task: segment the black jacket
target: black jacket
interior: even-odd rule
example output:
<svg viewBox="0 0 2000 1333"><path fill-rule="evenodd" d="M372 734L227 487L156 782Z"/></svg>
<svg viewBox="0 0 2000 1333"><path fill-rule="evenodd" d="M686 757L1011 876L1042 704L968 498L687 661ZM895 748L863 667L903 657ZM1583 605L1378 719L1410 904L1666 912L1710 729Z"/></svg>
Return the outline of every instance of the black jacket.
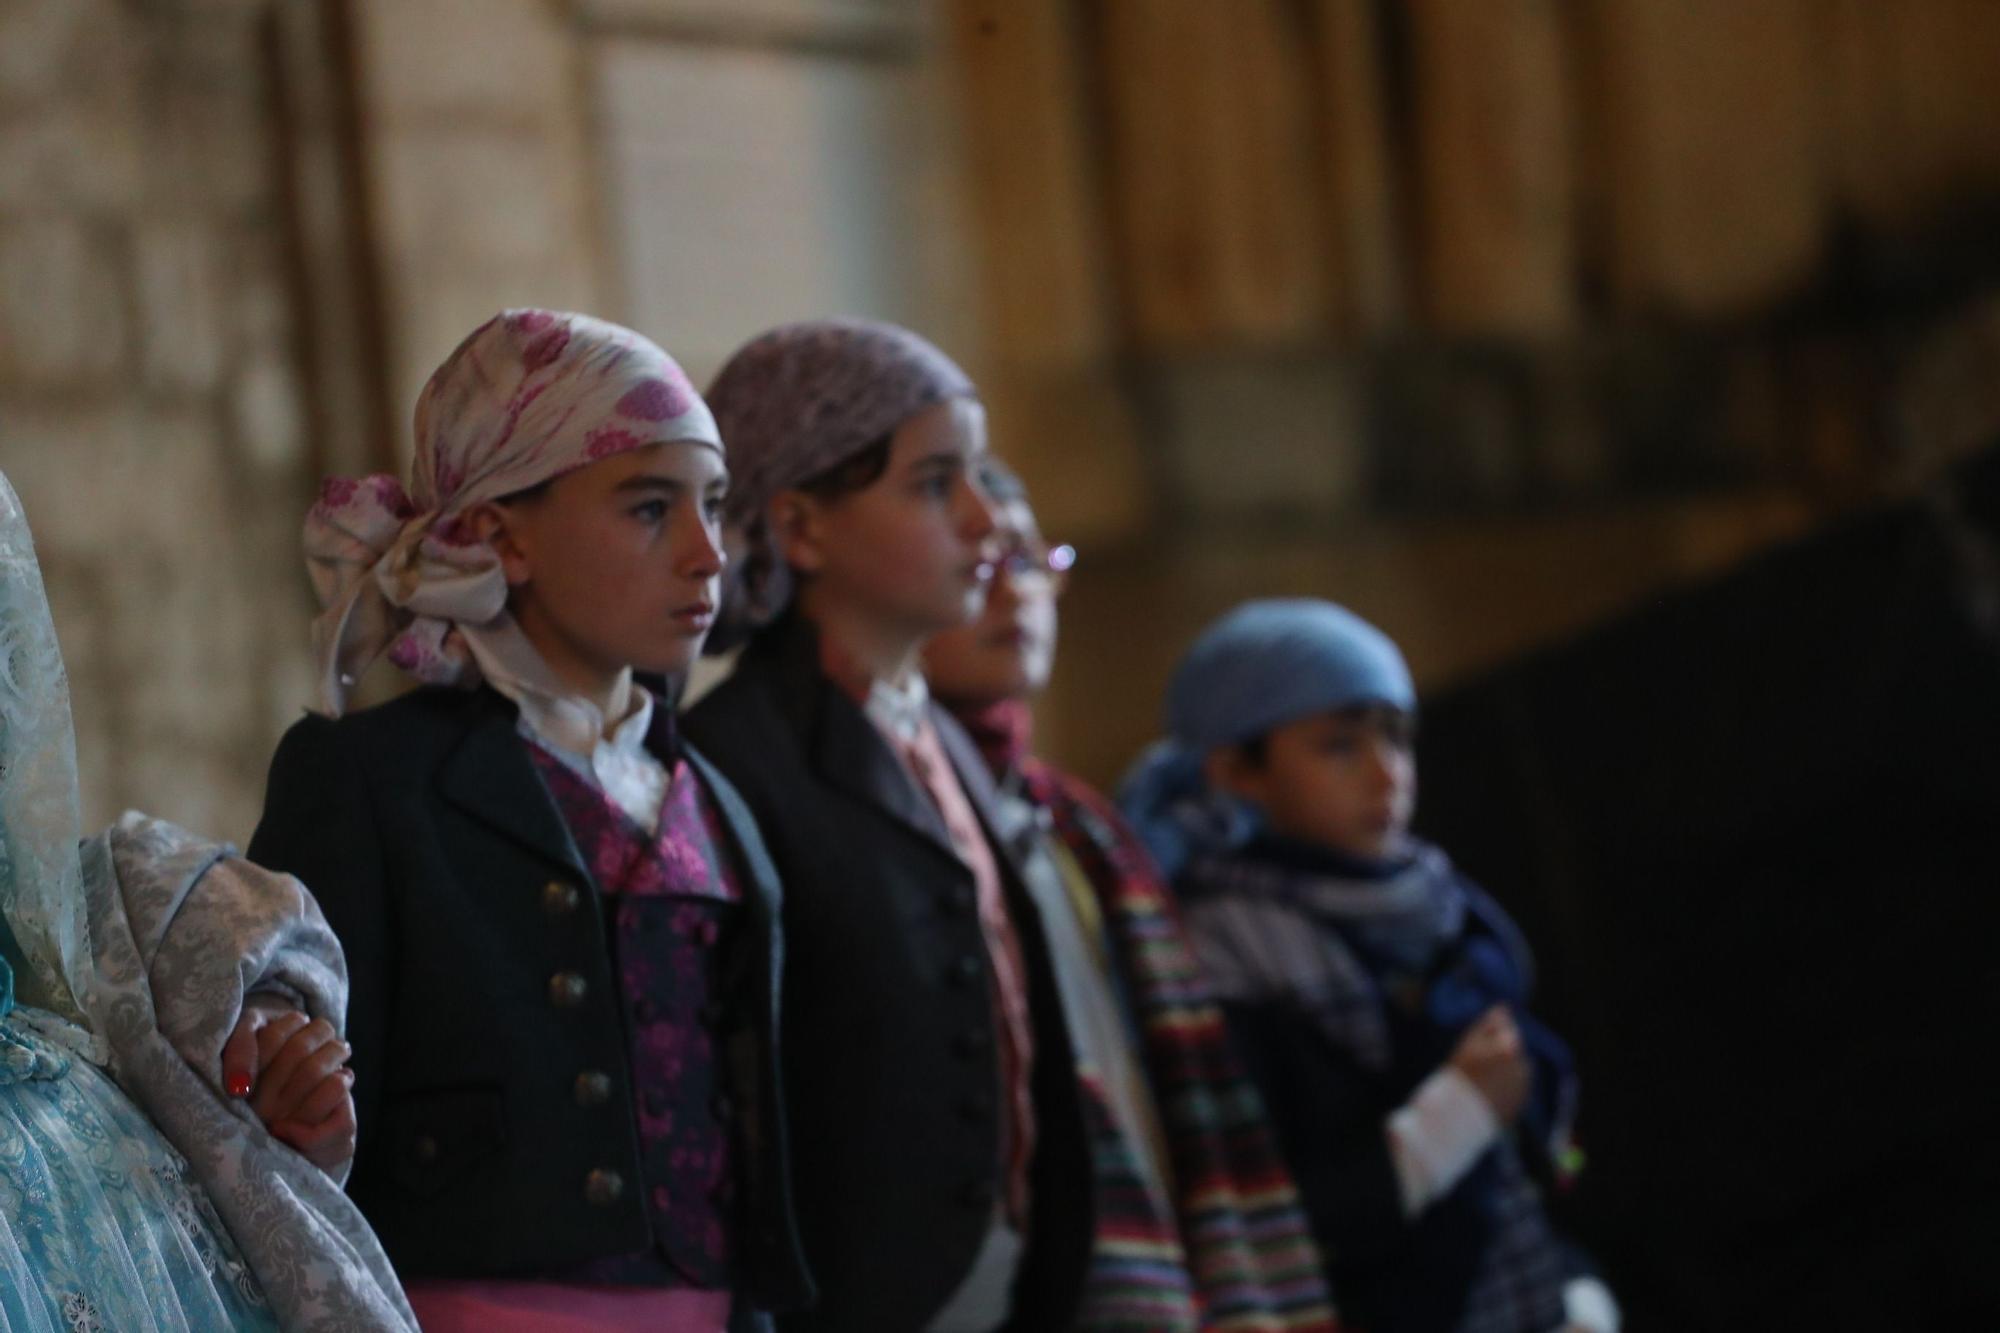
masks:
<svg viewBox="0 0 2000 1333"><path fill-rule="evenodd" d="M999 1185L999 1082L989 975L970 871L953 849L940 815L863 713L820 669L816 630L796 614L754 639L731 677L690 712L684 726L738 786L757 818L786 886L785 1067L795 1144L794 1178L800 1226L822 1302L784 1325L813 1333L918 1333L965 1277L987 1228ZM958 725L932 709L944 746L995 848L1027 966L1036 1048L1033 1087L1037 1127L1028 1251L1016 1285L1013 1328L1028 1333L1058 1333L1072 1326L1092 1237L1090 1168L1073 1058L1038 918L994 829L991 778Z"/></svg>
<svg viewBox="0 0 2000 1333"><path fill-rule="evenodd" d="M309 715L287 732L273 761L263 817L248 851L254 861L296 875L313 891L346 951L352 989L348 1026L361 1139L349 1188L404 1278L551 1275L590 1260L649 1248L628 1050L600 895L518 731L516 707L494 691L428 688L336 721ZM720 807L743 869L751 927L741 933L742 953L722 963L733 982L719 1058L732 1078L744 1214L740 1284L746 1303L767 1309L801 1305L811 1296L791 1216L775 1037L782 955L779 884L740 798L700 754L684 751ZM593 1171L615 1171L625 1186L611 1198L585 1187ZM584 977L582 1000L551 987L560 972ZM584 1075L609 1074L612 1096L585 1090Z"/></svg>

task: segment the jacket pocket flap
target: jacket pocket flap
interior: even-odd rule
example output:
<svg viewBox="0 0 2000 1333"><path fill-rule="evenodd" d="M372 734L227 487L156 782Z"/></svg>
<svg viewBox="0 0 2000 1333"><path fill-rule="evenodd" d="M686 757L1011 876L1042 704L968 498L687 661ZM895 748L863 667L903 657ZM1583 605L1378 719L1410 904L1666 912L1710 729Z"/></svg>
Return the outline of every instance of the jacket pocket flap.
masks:
<svg viewBox="0 0 2000 1333"><path fill-rule="evenodd" d="M385 1113L385 1138L392 1161L391 1176L403 1190L420 1197L435 1197L464 1177L469 1170L503 1150L507 1141L503 1093L497 1088L460 1088L409 1093L395 1099Z"/></svg>

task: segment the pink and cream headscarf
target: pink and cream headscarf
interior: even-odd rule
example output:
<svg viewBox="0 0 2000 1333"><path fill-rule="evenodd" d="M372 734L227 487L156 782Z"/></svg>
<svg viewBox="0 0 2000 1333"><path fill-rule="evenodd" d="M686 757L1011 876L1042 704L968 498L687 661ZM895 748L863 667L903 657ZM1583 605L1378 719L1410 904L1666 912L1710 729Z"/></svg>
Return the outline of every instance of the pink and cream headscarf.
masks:
<svg viewBox="0 0 2000 1333"><path fill-rule="evenodd" d="M429 684L477 680L481 661L518 660L531 650L507 610L508 589L497 553L461 521L477 505L519 493L605 457L664 442L692 441L723 449L715 421L679 366L662 349L636 332L585 315L517 308L497 315L468 336L429 379L415 408L416 449L409 492L390 474L327 479L305 521L304 542L309 572L324 611L313 626L320 708L339 717L358 678L385 649L393 664Z"/></svg>

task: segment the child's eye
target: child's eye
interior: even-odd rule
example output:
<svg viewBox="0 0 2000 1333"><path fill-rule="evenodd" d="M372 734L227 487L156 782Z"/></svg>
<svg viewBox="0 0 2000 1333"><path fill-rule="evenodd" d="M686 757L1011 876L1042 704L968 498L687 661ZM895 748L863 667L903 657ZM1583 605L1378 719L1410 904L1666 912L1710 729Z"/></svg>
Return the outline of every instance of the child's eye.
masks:
<svg viewBox="0 0 2000 1333"><path fill-rule="evenodd" d="M712 524L720 521L725 505L725 498L721 496L711 496L704 502L703 513L706 520Z"/></svg>
<svg viewBox="0 0 2000 1333"><path fill-rule="evenodd" d="M651 500L636 506L630 511L634 517L648 523L657 523L664 519L666 512L666 503L661 500Z"/></svg>

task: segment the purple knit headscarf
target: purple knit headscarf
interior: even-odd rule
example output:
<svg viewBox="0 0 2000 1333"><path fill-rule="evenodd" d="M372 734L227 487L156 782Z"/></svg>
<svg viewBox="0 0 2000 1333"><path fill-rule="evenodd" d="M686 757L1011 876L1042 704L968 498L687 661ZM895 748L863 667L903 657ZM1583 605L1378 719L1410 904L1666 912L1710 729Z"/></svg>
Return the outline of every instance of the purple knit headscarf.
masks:
<svg viewBox="0 0 2000 1333"><path fill-rule="evenodd" d="M784 325L758 336L729 358L705 396L730 453L733 482L724 520L744 548L734 559L723 615L737 633L722 635L718 647L774 619L791 598L791 578L768 530L768 505L774 496L830 471L885 438L919 412L948 399L977 396L971 380L949 357L917 334L892 324L852 319L827 319Z"/></svg>

